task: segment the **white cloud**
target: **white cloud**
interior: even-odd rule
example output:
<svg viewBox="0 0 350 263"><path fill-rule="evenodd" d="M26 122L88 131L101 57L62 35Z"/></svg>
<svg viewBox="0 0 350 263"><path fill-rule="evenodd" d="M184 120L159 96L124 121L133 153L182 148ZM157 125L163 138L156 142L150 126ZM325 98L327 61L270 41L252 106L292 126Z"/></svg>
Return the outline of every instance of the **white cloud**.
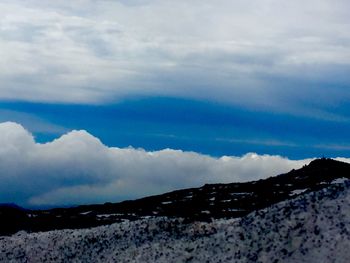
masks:
<svg viewBox="0 0 350 263"><path fill-rule="evenodd" d="M13 0L0 2L0 98L81 103L99 103L134 95L169 95L221 100L247 105L257 105L282 109L288 111L297 111L300 98L312 99L317 92L318 104L326 105L350 99L348 89L340 88L350 84L348 72L350 57L350 33L348 29L349 17L346 11L350 8L348 1L311 0L306 3L302 0L283 2L275 0L243 1L239 0L197 1L146 0L142 1L95 1L91 0L71 1L25 1ZM319 83L327 83L327 87L320 87Z"/></svg>
<svg viewBox="0 0 350 263"><path fill-rule="evenodd" d="M72 131L53 141L45 144L40 144L35 142L32 135L20 125L12 122L0 123L0 202L14 202L24 205L57 205L114 201L160 193L180 188L201 186L206 183L223 183L254 180L283 173L308 163L311 159L299 160L291 160L279 156L261 155L250 153L240 157L226 156L216 158L193 152L184 152L180 150L165 149L160 151L148 152L142 149L106 147L96 138L85 131Z"/></svg>

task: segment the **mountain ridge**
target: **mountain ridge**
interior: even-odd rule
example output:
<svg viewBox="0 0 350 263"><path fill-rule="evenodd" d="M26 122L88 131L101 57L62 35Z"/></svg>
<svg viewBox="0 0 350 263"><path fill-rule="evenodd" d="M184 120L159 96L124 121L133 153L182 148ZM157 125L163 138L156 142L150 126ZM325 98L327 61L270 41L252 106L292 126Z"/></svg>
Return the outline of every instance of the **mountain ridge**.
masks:
<svg viewBox="0 0 350 263"><path fill-rule="evenodd" d="M0 235L9 235L21 230L32 232L64 229L87 228L102 225L106 225L125 220L135 220L146 217L183 217L187 222L200 221L209 221L213 219L242 217L250 213L267 207L285 200L291 199L299 195L324 188L332 184L350 178L350 164L325 158L314 160L301 168L290 172L252 182L221 184L206 184L202 187L177 190L166 193L118 203L108 203L97 205L85 205L69 208L57 208L46 210L34 210L16 209L16 207L0 207L0 219L3 223L0 227Z"/></svg>
<svg viewBox="0 0 350 263"><path fill-rule="evenodd" d="M19 232L9 237L0 237L0 262L11 262L161 262L263 262L297 262L314 263L321 262L348 263L350 259L350 179L342 183L332 184L321 190L299 195L292 199L283 201L260 210L255 211L241 218L229 219L215 219L210 222L197 222L188 223L182 218L154 217L86 229L64 230L59 230L35 233Z"/></svg>

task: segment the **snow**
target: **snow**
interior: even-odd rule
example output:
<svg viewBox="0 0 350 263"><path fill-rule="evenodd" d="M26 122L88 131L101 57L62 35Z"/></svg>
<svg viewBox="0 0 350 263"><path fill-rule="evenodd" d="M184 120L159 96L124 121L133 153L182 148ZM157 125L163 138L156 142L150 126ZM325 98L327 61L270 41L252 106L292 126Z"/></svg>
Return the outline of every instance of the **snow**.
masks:
<svg viewBox="0 0 350 263"><path fill-rule="evenodd" d="M113 213L111 214L101 214L95 215L99 218L106 218L111 217L122 216L125 214L117 213Z"/></svg>
<svg viewBox="0 0 350 263"><path fill-rule="evenodd" d="M242 195L252 195L252 193L248 192L237 192L233 193L231 193L229 194L233 196Z"/></svg>
<svg viewBox="0 0 350 263"><path fill-rule="evenodd" d="M93 211L89 211L80 213L82 215L86 215L91 213Z"/></svg>
<svg viewBox="0 0 350 263"><path fill-rule="evenodd" d="M89 229L52 231L39 233L30 233L20 232L9 237L0 237L0 262L179 262L308 262L312 263L327 262L346 263L350 261L350 181L343 184L334 184L329 187L318 192L306 193L295 198L252 213L240 219L221 219L210 222L196 222L188 224L182 219L155 217L133 221L129 221Z"/></svg>
<svg viewBox="0 0 350 263"><path fill-rule="evenodd" d="M309 189L295 189L297 190L293 190L290 194L290 196L298 195L307 191Z"/></svg>
<svg viewBox="0 0 350 263"><path fill-rule="evenodd" d="M227 211L233 212L244 211L246 211L241 209L228 208Z"/></svg>
<svg viewBox="0 0 350 263"><path fill-rule="evenodd" d="M334 180L330 183L333 184L341 184L350 179L347 178L338 178Z"/></svg>
<svg viewBox="0 0 350 263"><path fill-rule="evenodd" d="M28 214L28 217L31 218L37 217L37 215L35 214Z"/></svg>

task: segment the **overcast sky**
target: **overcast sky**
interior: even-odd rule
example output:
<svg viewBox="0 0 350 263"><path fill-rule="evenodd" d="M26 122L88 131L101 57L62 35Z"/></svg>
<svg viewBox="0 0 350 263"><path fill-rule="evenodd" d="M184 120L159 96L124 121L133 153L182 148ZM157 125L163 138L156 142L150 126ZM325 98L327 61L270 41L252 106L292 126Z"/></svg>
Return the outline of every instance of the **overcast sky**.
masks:
<svg viewBox="0 0 350 263"><path fill-rule="evenodd" d="M350 37L348 12L350 5L346 0L279 1L275 0L240 1L234 0L169 1L165 0L133 1L24 1L12 0L0 2L0 23L1 81L0 98L31 101L81 103L106 103L137 95L150 95L176 96L223 101L249 107L266 107L273 110L310 114L320 114L323 110L331 114L332 106L349 101L349 89Z"/></svg>
<svg viewBox="0 0 350 263"><path fill-rule="evenodd" d="M0 122L15 122L31 136L36 149L56 147L73 130L83 130L82 134L95 138L109 151L128 156L127 152L140 153L156 152L163 156L163 149L179 150L175 156L182 156L189 152L219 164L222 156L244 156L251 152L273 156L284 156L283 160L295 159L304 160L325 155L331 157L348 157L350 153L350 73L350 2L345 0L318 0L300 1L257 0L253 1L233 0L202 1L134 0L117 1L105 0L46 1L40 0L2 0L0 6ZM102 187L89 181L95 173L87 174L86 182L72 172L72 181L80 179L79 184L63 184L54 189L30 194L18 185L19 193L13 200L40 204L59 202L58 192L72 191L66 187ZM169 181L166 187L155 184L146 194L223 179L226 173L213 178L206 172L204 177L185 184L181 178ZM120 199L137 195L130 185L129 192L112 198ZM146 173L150 173L158 163L146 162ZM199 169L208 169L198 160L194 165ZM13 199L4 194L0 202ZM141 150L124 150L128 145ZM96 200L109 199L96 194ZM184 177L189 171L179 168ZM1 158L2 169L8 169ZM245 178L234 175L232 180ZM39 143L49 143L41 147ZM292 166L284 166L286 171Z"/></svg>

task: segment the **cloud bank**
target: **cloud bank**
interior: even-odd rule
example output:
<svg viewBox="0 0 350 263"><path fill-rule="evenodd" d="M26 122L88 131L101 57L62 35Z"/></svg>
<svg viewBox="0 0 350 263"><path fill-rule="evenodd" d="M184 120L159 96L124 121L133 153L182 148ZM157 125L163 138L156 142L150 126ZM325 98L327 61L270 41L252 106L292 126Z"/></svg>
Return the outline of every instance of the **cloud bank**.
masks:
<svg viewBox="0 0 350 263"><path fill-rule="evenodd" d="M0 123L0 202L14 202L25 206L62 205L117 201L144 196L187 187L197 187L207 183L220 183L237 182L261 179L297 168L309 162L312 159L298 160L290 160L279 156L261 155L249 153L241 157L225 156L217 158L193 152L184 152L180 150L165 149L160 151L148 152L142 149L107 147L98 139L85 131L72 131L51 142L43 144L36 143L32 135L19 124L11 122Z"/></svg>
<svg viewBox="0 0 350 263"><path fill-rule="evenodd" d="M0 2L0 99L74 103L104 103L135 95L177 96L225 101L252 107L257 106L302 113L312 110L314 115L334 110L334 106L349 101L350 33L348 29L350 19L346 10L350 9L349 1L311 0L307 2L300 0L292 1L264 0L244 1L240 0L198 1L142 0L136 1L104 1L84 0L67 3L67 1L7 0Z"/></svg>

